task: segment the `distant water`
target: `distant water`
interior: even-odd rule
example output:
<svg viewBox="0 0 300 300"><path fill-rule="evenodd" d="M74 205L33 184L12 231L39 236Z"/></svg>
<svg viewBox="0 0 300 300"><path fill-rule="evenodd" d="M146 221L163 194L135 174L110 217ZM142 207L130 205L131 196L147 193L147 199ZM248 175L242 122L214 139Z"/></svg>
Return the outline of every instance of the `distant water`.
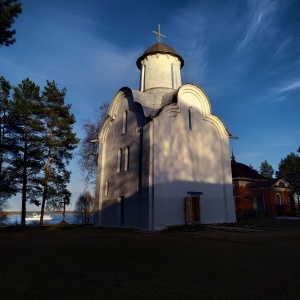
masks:
<svg viewBox="0 0 300 300"><path fill-rule="evenodd" d="M59 223L62 221L63 217L61 213L46 213L46 215L52 215L50 216L54 219L50 220L44 220L44 225L54 225ZM17 214L7 217L6 221L4 222L8 225L19 225L21 222L21 214ZM65 219L66 222L70 224L79 224L74 214L66 214ZM30 226L38 225L39 223L39 221L26 221L26 225L32 225ZM30 217L33 215L31 214L27 214L26 217Z"/></svg>

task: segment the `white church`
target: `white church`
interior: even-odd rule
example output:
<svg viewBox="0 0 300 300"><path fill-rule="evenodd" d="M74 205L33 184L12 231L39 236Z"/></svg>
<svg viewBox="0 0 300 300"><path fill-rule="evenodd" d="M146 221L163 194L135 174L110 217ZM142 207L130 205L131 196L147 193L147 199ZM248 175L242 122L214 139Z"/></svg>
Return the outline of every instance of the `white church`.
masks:
<svg viewBox="0 0 300 300"><path fill-rule="evenodd" d="M172 226L196 222L204 224L231 222L236 221L233 193L229 142L230 134L224 124L216 115L212 114L210 102L204 91L195 84L181 84L181 69L184 65L184 59L171 47L161 42L160 27L157 33L159 42L149 47L137 60L136 64L140 71L140 91L125 87L121 88L113 99L108 115L99 133L99 150L96 195L96 203L95 226L135 228L146 231L160 230Z"/></svg>

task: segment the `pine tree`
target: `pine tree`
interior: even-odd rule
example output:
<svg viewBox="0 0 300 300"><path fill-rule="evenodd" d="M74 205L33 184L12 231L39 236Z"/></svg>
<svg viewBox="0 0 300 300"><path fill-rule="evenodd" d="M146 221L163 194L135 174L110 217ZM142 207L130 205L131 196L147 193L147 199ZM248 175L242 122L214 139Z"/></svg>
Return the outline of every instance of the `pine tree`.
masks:
<svg viewBox="0 0 300 300"><path fill-rule="evenodd" d="M294 196L296 196L298 204L298 210L300 214L300 157L299 155L292 152L283 159L282 158L279 164L278 171L276 172L276 176L279 177L285 177L290 183L293 187L294 192Z"/></svg>
<svg viewBox="0 0 300 300"><path fill-rule="evenodd" d="M0 201L4 203L6 200L16 193L17 189L16 188L14 179L13 170L10 165L10 161L8 139L8 127L7 123L10 112L10 102L9 98L11 89L11 86L9 82L5 80L5 78L1 76L0 79Z"/></svg>
<svg viewBox="0 0 300 300"><path fill-rule="evenodd" d="M0 0L0 46L5 45L5 46L9 46L13 44L16 40L14 36L16 32L15 29L11 30L12 25L13 25L15 20L19 15L22 11L22 7L19 1L15 0Z"/></svg>
<svg viewBox="0 0 300 300"><path fill-rule="evenodd" d="M79 141L73 131L73 126L75 122L75 118L73 114L70 113L71 105L66 105L64 101L66 94L66 89L59 90L55 82L48 81L42 93L42 99L44 107L46 130L44 138L44 167L42 184L43 188L42 204L41 209L40 225L42 226L45 207L49 209L56 210L61 209L64 198L64 195L68 195L70 199L70 193L67 189L67 185L70 180L70 173L66 168L72 158L72 151L76 148Z"/></svg>
<svg viewBox="0 0 300 300"><path fill-rule="evenodd" d="M11 160L11 164L16 173L17 183L21 192L22 202L21 225L25 227L26 207L26 201L39 205L39 198L41 194L40 177L40 173L42 166L43 153L42 148L42 135L44 128L42 117L43 110L40 98L40 88L27 78L19 85L13 89L13 98L11 102L11 113L8 120L9 126L9 140Z"/></svg>
<svg viewBox="0 0 300 300"><path fill-rule="evenodd" d="M268 164L268 163L265 159L265 161L261 163L260 170L260 174L265 177L269 178L273 178L274 170L272 166Z"/></svg>
<svg viewBox="0 0 300 300"><path fill-rule="evenodd" d="M15 183L15 178L13 170L10 165L9 147L7 142L7 120L9 113L9 99L11 88L10 84L2 75L0 78L0 224L6 217L4 211L8 206L7 201L12 195L16 194L17 190Z"/></svg>

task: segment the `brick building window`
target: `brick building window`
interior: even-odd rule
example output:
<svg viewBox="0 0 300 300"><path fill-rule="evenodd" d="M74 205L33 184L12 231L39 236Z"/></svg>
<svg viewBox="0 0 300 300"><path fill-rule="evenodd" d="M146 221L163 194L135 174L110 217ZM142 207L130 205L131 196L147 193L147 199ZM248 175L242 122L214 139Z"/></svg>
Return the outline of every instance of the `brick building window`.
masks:
<svg viewBox="0 0 300 300"><path fill-rule="evenodd" d="M275 199L275 204L277 205L281 205L281 198L280 194L276 194Z"/></svg>
<svg viewBox="0 0 300 300"><path fill-rule="evenodd" d="M288 196L286 199L286 205L289 206L291 205L290 200L290 198Z"/></svg>

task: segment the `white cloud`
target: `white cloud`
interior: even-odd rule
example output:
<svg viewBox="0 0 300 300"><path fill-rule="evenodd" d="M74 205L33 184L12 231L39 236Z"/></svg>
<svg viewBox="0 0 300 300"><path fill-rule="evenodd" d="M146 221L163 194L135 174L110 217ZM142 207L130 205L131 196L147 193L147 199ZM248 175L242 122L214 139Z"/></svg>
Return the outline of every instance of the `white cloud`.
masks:
<svg viewBox="0 0 300 300"><path fill-rule="evenodd" d="M281 88L275 90L275 93L281 93L290 91L295 90L300 88L300 79L295 80L294 82L286 84L286 85L281 87Z"/></svg>
<svg viewBox="0 0 300 300"><path fill-rule="evenodd" d="M276 51L273 53L272 58L274 59L283 53L284 50L291 44L292 40L292 38L290 37L288 38L281 43L279 45Z"/></svg>
<svg viewBox="0 0 300 300"><path fill-rule="evenodd" d="M248 16L248 20L246 25L245 31L241 40L237 48L238 52L249 44L255 39L262 36L271 26L272 21L272 17L275 11L276 5L276 1L257 1L259 2L254 1L253 4L254 7L250 9Z"/></svg>

